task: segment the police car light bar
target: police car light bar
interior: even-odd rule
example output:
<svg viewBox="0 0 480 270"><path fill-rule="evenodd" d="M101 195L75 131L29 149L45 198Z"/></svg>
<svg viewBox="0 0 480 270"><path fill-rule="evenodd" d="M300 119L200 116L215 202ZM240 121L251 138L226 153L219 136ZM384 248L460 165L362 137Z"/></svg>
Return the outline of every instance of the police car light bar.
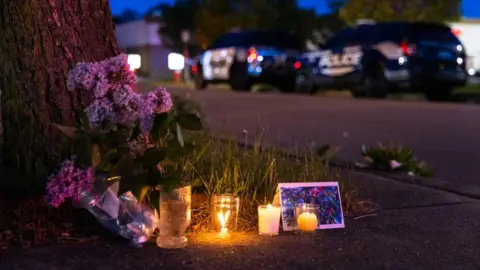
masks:
<svg viewBox="0 0 480 270"><path fill-rule="evenodd" d="M375 20L369 19L358 19L356 22L357 25L371 24L375 24L376 22Z"/></svg>

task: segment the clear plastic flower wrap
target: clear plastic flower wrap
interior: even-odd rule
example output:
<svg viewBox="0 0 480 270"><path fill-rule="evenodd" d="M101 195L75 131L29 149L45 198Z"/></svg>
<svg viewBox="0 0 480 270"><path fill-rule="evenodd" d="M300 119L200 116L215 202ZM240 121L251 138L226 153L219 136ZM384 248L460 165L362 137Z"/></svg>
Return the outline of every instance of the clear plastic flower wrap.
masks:
<svg viewBox="0 0 480 270"><path fill-rule="evenodd" d="M83 208L87 210L106 228L112 232L130 240L134 246L139 246L148 240L153 235L158 223L158 216L155 211L145 205L138 202L134 195L130 192L126 192L119 196L118 195L120 177L109 178L103 175L97 177L93 187L90 191L85 191L81 193L78 199L74 203L76 207Z"/></svg>

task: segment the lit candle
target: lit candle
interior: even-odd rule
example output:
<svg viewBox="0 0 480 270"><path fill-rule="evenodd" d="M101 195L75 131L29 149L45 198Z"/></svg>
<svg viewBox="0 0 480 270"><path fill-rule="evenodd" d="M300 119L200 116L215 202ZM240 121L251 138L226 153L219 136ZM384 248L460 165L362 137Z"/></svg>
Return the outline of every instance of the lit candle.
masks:
<svg viewBox="0 0 480 270"><path fill-rule="evenodd" d="M278 235L279 228L280 214L280 206L273 206L270 204L268 205L260 205L258 208L259 235Z"/></svg>
<svg viewBox="0 0 480 270"><path fill-rule="evenodd" d="M222 212L218 212L217 214L221 227L219 234L218 232L218 237L223 238L225 238L228 234L228 228L226 228L226 225L230 214L230 210L228 210L224 215Z"/></svg>
<svg viewBox="0 0 480 270"><path fill-rule="evenodd" d="M318 225L318 220L316 214L308 212L303 212L298 216L297 221L298 229L304 232L312 232L316 230Z"/></svg>

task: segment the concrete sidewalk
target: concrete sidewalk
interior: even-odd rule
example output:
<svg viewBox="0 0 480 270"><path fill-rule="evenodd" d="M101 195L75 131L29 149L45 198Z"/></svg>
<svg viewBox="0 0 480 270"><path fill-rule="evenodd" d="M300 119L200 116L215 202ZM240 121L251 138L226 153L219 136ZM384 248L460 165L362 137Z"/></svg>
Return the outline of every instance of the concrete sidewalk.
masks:
<svg viewBox="0 0 480 270"><path fill-rule="evenodd" d="M350 178L358 184L360 193L369 196L381 205L381 209L376 216L367 216L356 219L346 219L346 229L326 230L320 231L314 236L301 236L285 233L277 237L260 237L254 233L250 234L238 234L230 240L220 240L209 234L190 235L191 242L189 248L178 250L166 250L158 248L153 244L137 249L129 247L125 242L101 240L79 244L72 244L44 247L36 247L25 250L9 250L0 252L0 269L89 269L223 269L399 269L478 269L480 265L478 254L480 247L480 205L479 201L424 187L407 184L375 176L348 172Z"/></svg>

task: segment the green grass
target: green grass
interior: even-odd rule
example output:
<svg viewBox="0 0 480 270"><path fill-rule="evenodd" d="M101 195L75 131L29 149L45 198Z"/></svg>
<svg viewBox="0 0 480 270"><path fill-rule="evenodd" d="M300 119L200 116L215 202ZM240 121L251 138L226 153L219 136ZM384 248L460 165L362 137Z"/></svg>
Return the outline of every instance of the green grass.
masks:
<svg viewBox="0 0 480 270"><path fill-rule="evenodd" d="M474 94L480 95L480 84L469 84L467 86L455 89L454 95L455 94L471 94L476 95Z"/></svg>
<svg viewBox="0 0 480 270"><path fill-rule="evenodd" d="M208 199L214 194L231 194L239 196L242 205L239 219L242 229L256 228L256 213L258 205L272 203L279 183L288 182L304 182L339 181L345 210L346 212L351 210L352 204L357 198L353 199L351 195L354 188L347 179L341 179L327 164L328 155L319 155L316 149L307 148L296 151L299 155L293 155L274 147L262 147L265 143L255 139L254 146L250 148L240 145L233 140L222 140L209 136L205 136L199 142L199 148L193 156L183 162L187 179L191 181L197 192L205 194L207 200L203 206L194 210L198 214L193 216L193 228L204 228L209 215Z"/></svg>
<svg viewBox="0 0 480 270"><path fill-rule="evenodd" d="M385 144L379 143L378 146L372 147L363 147L362 154L367 166L372 169L387 171L403 171L415 175L423 177L433 177L433 172L424 161L418 160L411 148L390 144Z"/></svg>

